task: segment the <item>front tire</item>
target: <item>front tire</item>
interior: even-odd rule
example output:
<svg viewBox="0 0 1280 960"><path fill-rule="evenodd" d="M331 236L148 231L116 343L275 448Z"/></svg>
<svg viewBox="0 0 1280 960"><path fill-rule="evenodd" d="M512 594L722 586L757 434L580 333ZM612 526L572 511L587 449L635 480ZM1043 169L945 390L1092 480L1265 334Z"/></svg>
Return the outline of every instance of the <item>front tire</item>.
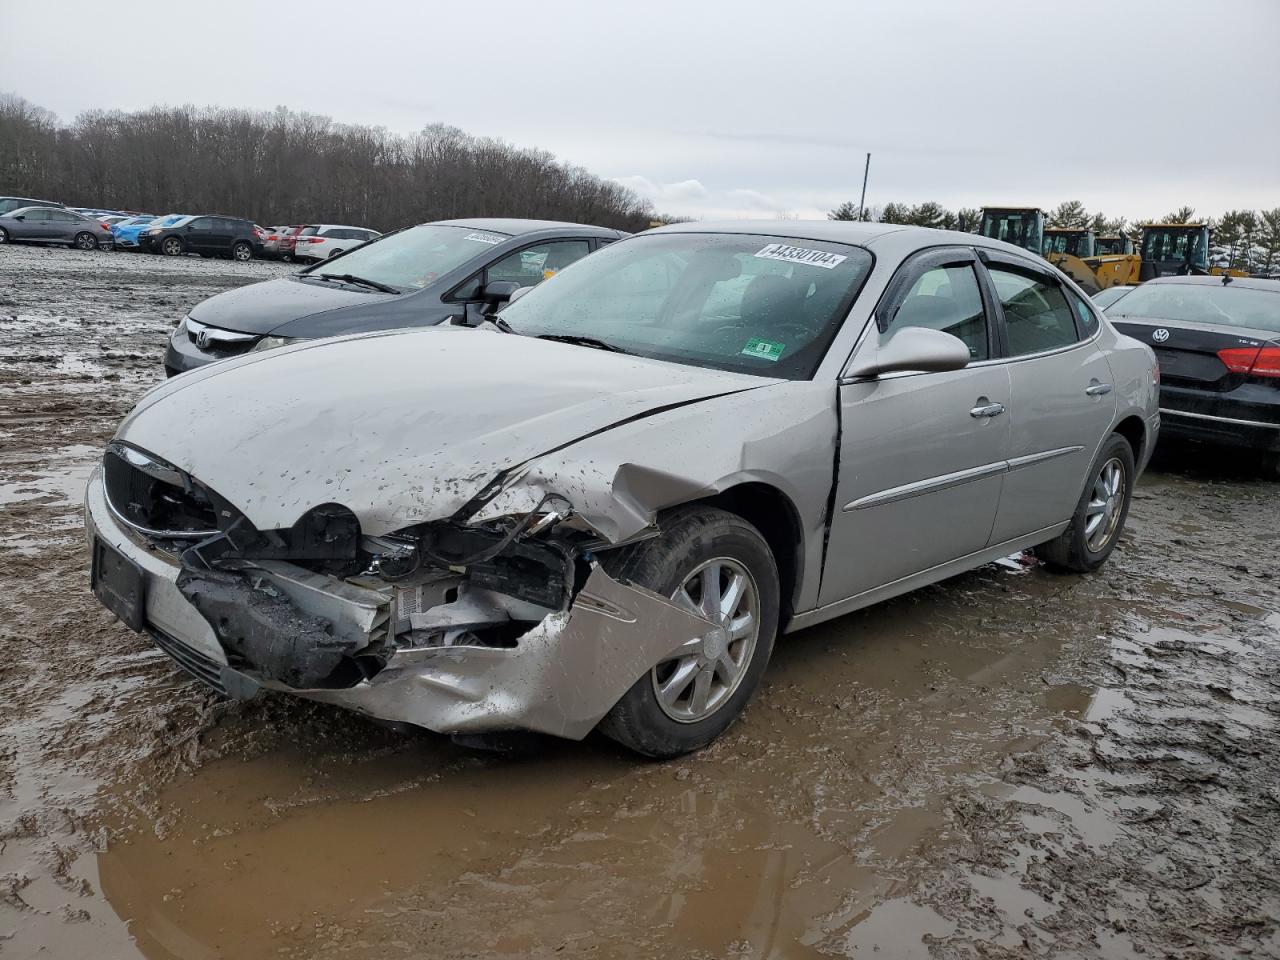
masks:
<svg viewBox="0 0 1280 960"><path fill-rule="evenodd" d="M4 244L9 242L9 236L6 230L0 227L0 245Z"/></svg>
<svg viewBox="0 0 1280 960"><path fill-rule="evenodd" d="M736 515L709 506L676 509L664 518L662 536L602 556L605 571L615 578L641 585L717 622L719 627L691 640L690 644L657 664L640 677L600 723L600 731L630 749L650 757L667 759L700 749L715 739L737 719L759 684L772 652L779 621L780 587L776 563L766 541L754 527Z"/></svg>
<svg viewBox="0 0 1280 960"><path fill-rule="evenodd" d="M162 254L166 256L178 256L184 253L185 248L182 240L176 237L167 237L161 244L160 249Z"/></svg>
<svg viewBox="0 0 1280 960"><path fill-rule="evenodd" d="M1092 573L1106 562L1119 539L1126 521L1136 474L1134 453L1124 436L1113 433L1107 439L1090 469L1089 478L1069 525L1058 538L1036 548L1037 555L1052 569L1062 572Z"/></svg>

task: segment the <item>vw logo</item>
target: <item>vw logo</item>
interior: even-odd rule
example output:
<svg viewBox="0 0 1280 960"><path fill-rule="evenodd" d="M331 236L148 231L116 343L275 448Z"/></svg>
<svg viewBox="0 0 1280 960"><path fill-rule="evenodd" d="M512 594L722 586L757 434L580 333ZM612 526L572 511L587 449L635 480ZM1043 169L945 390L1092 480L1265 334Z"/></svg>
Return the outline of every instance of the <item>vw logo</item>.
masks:
<svg viewBox="0 0 1280 960"><path fill-rule="evenodd" d="M199 348L204 349L208 347L209 339L209 334L207 329L201 329L196 336L196 343ZM1157 334L1163 332L1166 340L1168 335L1167 331L1157 331Z"/></svg>
<svg viewBox="0 0 1280 960"><path fill-rule="evenodd" d="M1170 334L1169 330L1165 328L1157 328L1152 334L1153 342L1162 343L1168 341Z"/></svg>

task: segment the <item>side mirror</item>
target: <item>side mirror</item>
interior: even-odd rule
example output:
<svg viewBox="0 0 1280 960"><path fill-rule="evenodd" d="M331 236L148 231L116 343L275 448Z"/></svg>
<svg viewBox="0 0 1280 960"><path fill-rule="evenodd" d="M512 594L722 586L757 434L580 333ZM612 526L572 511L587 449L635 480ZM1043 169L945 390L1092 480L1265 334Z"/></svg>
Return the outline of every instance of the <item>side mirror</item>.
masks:
<svg viewBox="0 0 1280 960"><path fill-rule="evenodd" d="M516 281L493 281L486 284L481 292L481 299L489 303L496 304L510 301L521 287Z"/></svg>
<svg viewBox="0 0 1280 960"><path fill-rule="evenodd" d="M907 371L941 372L961 369L967 366L971 359L968 346L958 338L945 332L923 327L905 327L895 332L887 343L872 343L858 354L847 369L845 376L852 378L869 378L892 372Z"/></svg>
<svg viewBox="0 0 1280 960"><path fill-rule="evenodd" d="M23 215L19 214L14 217L15 220L20 221L25 221L26 217Z"/></svg>

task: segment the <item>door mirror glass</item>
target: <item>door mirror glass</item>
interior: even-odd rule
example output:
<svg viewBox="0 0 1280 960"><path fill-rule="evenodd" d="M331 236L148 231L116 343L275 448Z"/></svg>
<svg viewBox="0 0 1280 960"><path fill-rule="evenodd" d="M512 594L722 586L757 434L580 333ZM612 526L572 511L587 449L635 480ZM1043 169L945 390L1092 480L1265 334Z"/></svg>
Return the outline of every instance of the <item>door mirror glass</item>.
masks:
<svg viewBox="0 0 1280 960"><path fill-rule="evenodd" d="M959 338L943 331L924 327L907 326L898 329L887 341L875 344L855 358L846 372L846 376L863 378L901 371L926 372L941 372L961 369L967 366L971 359L970 348Z"/></svg>
<svg viewBox="0 0 1280 960"><path fill-rule="evenodd" d="M533 286L525 286L517 289L510 297L509 302L514 303L532 290Z"/></svg>

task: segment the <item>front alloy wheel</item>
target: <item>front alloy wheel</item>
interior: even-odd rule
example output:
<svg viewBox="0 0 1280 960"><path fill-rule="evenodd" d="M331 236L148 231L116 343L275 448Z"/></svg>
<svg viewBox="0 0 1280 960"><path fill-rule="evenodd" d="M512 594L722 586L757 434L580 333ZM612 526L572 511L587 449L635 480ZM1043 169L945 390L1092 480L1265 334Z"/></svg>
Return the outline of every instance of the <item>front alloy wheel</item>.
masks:
<svg viewBox="0 0 1280 960"><path fill-rule="evenodd" d="M176 256L183 253L183 244L181 240L175 237L169 237L164 240L161 246L162 253L167 256Z"/></svg>
<svg viewBox="0 0 1280 960"><path fill-rule="evenodd" d="M667 597L705 620L695 636L663 638L665 648L672 651L643 673L600 723L600 731L636 752L655 758L671 758L707 746L736 720L759 684L770 657L780 615L780 583L776 562L766 540L755 527L737 515L715 507L692 505L671 510L660 519L661 536L603 554L600 561L610 575L624 583L632 583Z"/></svg>
<svg viewBox="0 0 1280 960"><path fill-rule="evenodd" d="M732 558L718 557L704 562L694 569L671 599L692 612L711 620L717 625L705 634L690 639L677 655L656 665L650 673L659 708L670 718L681 723L692 723L708 717L722 707L738 688L746 674L756 645L760 624L758 591L750 570Z"/></svg>

